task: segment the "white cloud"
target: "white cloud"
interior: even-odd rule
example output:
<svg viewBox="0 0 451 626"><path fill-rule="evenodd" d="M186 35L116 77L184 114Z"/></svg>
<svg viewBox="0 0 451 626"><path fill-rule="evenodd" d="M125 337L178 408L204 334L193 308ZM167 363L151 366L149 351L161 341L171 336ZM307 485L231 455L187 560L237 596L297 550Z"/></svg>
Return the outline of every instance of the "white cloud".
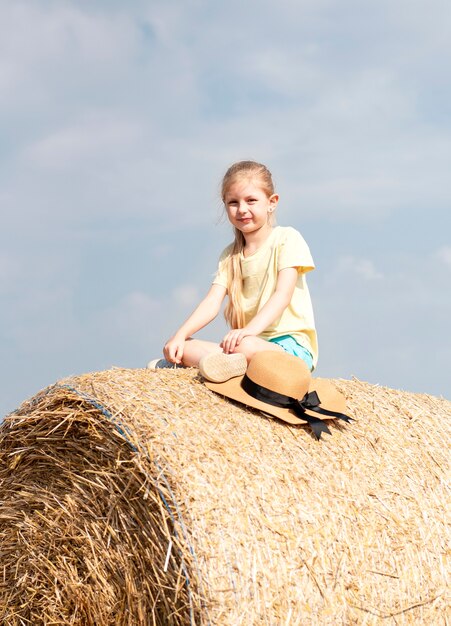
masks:
<svg viewBox="0 0 451 626"><path fill-rule="evenodd" d="M80 7L69 3L38 4L19 0L12 3L2 3L0 10L0 29L2 41L2 56L0 62L0 84L5 102L19 102L23 98L22 106L48 102L51 95L61 94L61 88L78 85L80 81L93 79L97 71L105 82L105 75L110 78L127 65L123 62L136 52L136 27L130 18L117 12L106 14L99 12L87 12ZM74 97L82 95L73 92Z"/></svg>
<svg viewBox="0 0 451 626"><path fill-rule="evenodd" d="M200 301L199 293L199 289L196 285L188 284L178 286L173 292L172 296L177 306L184 308L188 307L192 307Z"/></svg>
<svg viewBox="0 0 451 626"><path fill-rule="evenodd" d="M437 259L441 262L449 269L451 269L451 246L444 246L437 250L435 254L435 255Z"/></svg>
<svg viewBox="0 0 451 626"><path fill-rule="evenodd" d="M161 311L162 303L161 299L153 298L146 293L137 291L125 295L117 302L113 305L105 309L99 311L95 315L98 321L101 332L111 338L117 337L120 342L125 336L131 341L138 342L149 336L152 331L152 318Z"/></svg>
<svg viewBox="0 0 451 626"><path fill-rule="evenodd" d="M104 159L106 155L115 154L121 154L125 151L129 152L142 133L142 128L131 120L109 119L102 115L98 114L85 121L73 126L57 130L46 137L35 142L26 148L24 157L29 159L39 167L53 168L57 170L74 164L88 167L92 162Z"/></svg>
<svg viewBox="0 0 451 626"><path fill-rule="evenodd" d="M75 323L73 313L73 292L70 286L60 285L53 288L37 284L24 293L12 295L9 302L5 300L1 317L3 326L2 333L7 341L13 341L14 349L21 353L31 353L44 361L52 354L58 353L60 358L77 343L78 329Z"/></svg>
<svg viewBox="0 0 451 626"><path fill-rule="evenodd" d="M335 272L346 275L353 274L361 277L367 281L379 281L385 276L377 269L372 260L364 258L359 258L351 256L342 256L337 260Z"/></svg>
<svg viewBox="0 0 451 626"><path fill-rule="evenodd" d="M18 266L18 260L11 254L5 251L0 251L0 295L7 294L10 290L14 290L14 286L17 284L20 273L20 269Z"/></svg>
<svg viewBox="0 0 451 626"><path fill-rule="evenodd" d="M320 354L318 376L347 378L354 375L363 380L418 392L426 392L449 397L449 375L447 365L449 354L448 326L451 313L451 301L448 291L443 289L444 272L437 271L437 261L430 255L425 255L420 262L417 254L404 253L392 261L392 271L386 273L382 281L379 277L371 278L375 267L354 259L341 261L343 273L331 273L312 284L312 294L319 336ZM361 272L368 275L369 279L361 280Z"/></svg>

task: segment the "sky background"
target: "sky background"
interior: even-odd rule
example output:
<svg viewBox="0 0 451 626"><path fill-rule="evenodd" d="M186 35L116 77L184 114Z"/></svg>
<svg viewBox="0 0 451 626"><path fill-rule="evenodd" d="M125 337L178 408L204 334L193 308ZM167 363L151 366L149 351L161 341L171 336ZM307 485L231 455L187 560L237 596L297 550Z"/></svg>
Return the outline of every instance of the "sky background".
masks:
<svg viewBox="0 0 451 626"><path fill-rule="evenodd" d="M319 376L358 379L390 387L450 397L451 246L451 4L446 0L230 0L226 1L0 0L0 415L6 414L39 390L65 376L117 366L139 368L161 353L161 347L209 288L220 250L231 240L231 227L223 220L219 189L223 172L235 160L254 159L270 167L280 196L277 221L299 229L310 246L317 268L309 277L320 342ZM226 326L219 319L199 336L220 340Z"/></svg>

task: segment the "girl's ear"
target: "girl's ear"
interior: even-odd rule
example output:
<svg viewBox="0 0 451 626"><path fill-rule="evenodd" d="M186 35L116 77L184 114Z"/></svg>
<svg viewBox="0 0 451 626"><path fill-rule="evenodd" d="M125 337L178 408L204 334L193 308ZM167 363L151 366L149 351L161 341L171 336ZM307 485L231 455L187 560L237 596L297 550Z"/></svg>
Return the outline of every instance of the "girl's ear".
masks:
<svg viewBox="0 0 451 626"><path fill-rule="evenodd" d="M272 194L269 198L269 203L270 205L268 209L269 212L273 212L276 208L279 200L279 195L277 194Z"/></svg>

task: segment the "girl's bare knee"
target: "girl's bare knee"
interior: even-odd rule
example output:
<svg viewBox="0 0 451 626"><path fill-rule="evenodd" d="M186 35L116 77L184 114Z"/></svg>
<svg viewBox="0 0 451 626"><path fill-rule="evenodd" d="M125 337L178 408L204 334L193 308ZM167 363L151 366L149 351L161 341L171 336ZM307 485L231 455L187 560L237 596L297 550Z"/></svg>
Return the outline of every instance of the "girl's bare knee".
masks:
<svg viewBox="0 0 451 626"><path fill-rule="evenodd" d="M252 336L245 336L241 341L239 345L235 348L235 352L239 352L244 354L249 362L251 359L257 352L266 350L281 349L280 346L271 343L265 340L258 337Z"/></svg>
<svg viewBox="0 0 451 626"><path fill-rule="evenodd" d="M200 360L207 353L215 351L221 351L219 345L213 342L189 338L186 341L184 348L184 353L182 359L182 365L189 367L197 367Z"/></svg>

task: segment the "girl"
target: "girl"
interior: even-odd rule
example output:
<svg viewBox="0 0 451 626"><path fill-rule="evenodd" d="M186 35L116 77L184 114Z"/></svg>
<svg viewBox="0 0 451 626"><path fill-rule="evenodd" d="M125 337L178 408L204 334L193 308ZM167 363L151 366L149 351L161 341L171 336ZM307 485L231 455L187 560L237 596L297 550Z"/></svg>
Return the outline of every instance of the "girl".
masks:
<svg viewBox="0 0 451 626"><path fill-rule="evenodd" d="M164 359L150 361L148 368L153 369L180 365L189 367L197 366L205 379L215 382L222 382L245 373L249 361L256 352L266 350L285 351L301 358L310 372L316 365L318 348L312 306L305 278L305 273L315 268L308 246L299 232L290 227L274 226L274 214L280 198L274 189L271 173L264 165L251 161L241 161L231 166L225 174L222 184L222 198L228 218L234 229L235 239L221 254L217 271L210 290L191 315L163 347ZM228 301L224 314L231 329L219 343L192 339L192 335L212 321L217 315L226 296Z"/></svg>

